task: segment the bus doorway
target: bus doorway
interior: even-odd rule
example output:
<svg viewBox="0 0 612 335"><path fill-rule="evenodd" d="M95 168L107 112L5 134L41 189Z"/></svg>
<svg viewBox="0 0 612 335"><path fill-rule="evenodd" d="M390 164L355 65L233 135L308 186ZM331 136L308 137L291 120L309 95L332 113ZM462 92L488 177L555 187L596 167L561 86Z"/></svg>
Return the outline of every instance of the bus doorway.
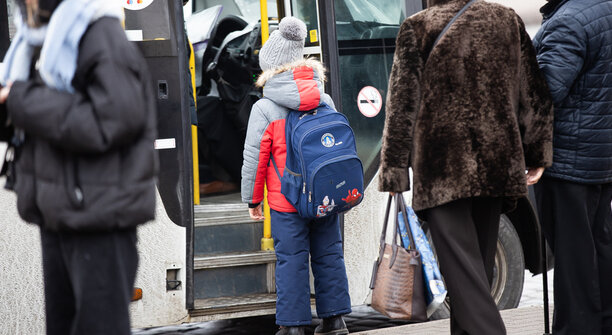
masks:
<svg viewBox="0 0 612 335"><path fill-rule="evenodd" d="M283 0L273 1L241 0L195 0L193 4L194 18L205 11L217 21L207 34L197 37L195 32L204 25L187 22L188 30L196 49L199 64L198 95L198 112L212 117L199 119L200 142L211 140L212 151L200 154L201 167L210 158L218 160L217 167L211 162L213 180L236 184L230 170L239 166L226 164L214 152L215 148L225 154L236 153L233 162L241 162L243 135L251 105L262 93L251 85L259 73L257 53L261 45L261 34L266 28L262 21L269 21L269 31L275 30L280 17L295 16L306 22L308 32L304 56L321 58L328 71L326 90L332 97L339 111L347 116L355 132L358 153L363 163L368 186L364 203L344 216L345 257L352 301L356 304L367 303L369 274L363 269L369 269L377 251L376 237L379 233L384 195L376 191L376 180L385 114L384 100L395 49L395 40L403 19L424 8L423 0ZM274 306L274 254L269 250L262 250L260 243L266 234L266 222L251 223L245 204L240 203L238 190L229 185L209 194L203 192L201 205L195 207L194 240L194 307L191 311L192 316L207 318L221 311L230 316L239 316L272 313ZM535 274L542 272L540 265L539 227L531 202L523 198L515 211L501 218L493 293L500 309L517 307L520 298L525 267ZM216 132L225 133L228 143L216 144L211 137ZM448 307L437 312L436 317L448 317ZM266 3L268 10L264 13L258 12L260 3ZM211 304L224 307L216 310L210 309ZM203 144L201 148L211 148L211 144ZM239 143L231 143L237 137Z"/></svg>
<svg viewBox="0 0 612 335"><path fill-rule="evenodd" d="M352 0L330 1L282 0L193 0L191 17L186 21L187 33L195 51L198 130L198 152L200 187L200 204L194 207L193 242L193 281L186 286L192 292L193 302L188 304L192 318L203 320L212 318L248 316L273 313L275 305L275 255L266 241L270 242L269 221L255 222L250 220L247 207L241 200L239 192L243 145L251 106L263 95L253 84L260 72L257 54L268 33L276 29L281 17L296 16L306 23L308 32L304 57L322 58L331 78L326 87L341 112L347 115L356 133L359 155L368 171L367 182L372 180L378 164L377 159L384 120L384 109L366 117L359 110L356 98L360 88L371 86L384 96L394 50L394 39L404 18L421 9L421 1L391 0ZM357 255L359 244L375 241L370 233L349 232L359 234L353 242L345 244L346 254ZM354 295L359 302L367 296L367 284L364 280ZM362 269L370 266L369 259L352 270L352 276L361 276ZM378 221L364 223L377 231ZM263 3L267 6L265 12L260 8Z"/></svg>

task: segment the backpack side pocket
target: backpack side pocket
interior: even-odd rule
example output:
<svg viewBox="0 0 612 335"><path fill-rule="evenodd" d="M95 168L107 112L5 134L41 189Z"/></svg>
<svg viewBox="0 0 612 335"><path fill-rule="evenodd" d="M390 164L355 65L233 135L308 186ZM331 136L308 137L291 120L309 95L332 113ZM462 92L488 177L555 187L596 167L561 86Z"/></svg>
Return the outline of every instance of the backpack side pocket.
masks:
<svg viewBox="0 0 612 335"><path fill-rule="evenodd" d="M290 203L297 209L301 191L305 188L303 181L302 175L298 173L292 171L285 167L283 175L281 179L281 192Z"/></svg>

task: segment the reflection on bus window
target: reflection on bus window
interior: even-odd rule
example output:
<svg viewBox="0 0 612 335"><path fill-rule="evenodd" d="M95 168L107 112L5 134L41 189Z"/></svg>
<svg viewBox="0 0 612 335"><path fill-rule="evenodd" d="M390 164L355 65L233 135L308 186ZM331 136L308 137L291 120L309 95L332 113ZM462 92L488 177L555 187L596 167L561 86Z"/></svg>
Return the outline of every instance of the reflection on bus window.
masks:
<svg viewBox="0 0 612 335"><path fill-rule="evenodd" d="M401 5L403 0L341 0L335 2L336 19L338 40L367 39L371 34L375 33L377 27L398 27L406 16L403 10L397 10L405 7ZM396 36L389 34L394 31L383 28L379 28L380 31L386 31L385 35L377 37L393 38Z"/></svg>
<svg viewBox="0 0 612 335"><path fill-rule="evenodd" d="M260 21L260 0L194 0L195 8L194 12L198 12L217 5L221 5L223 9L221 14L221 18L232 15L239 16L250 23ZM278 18L276 0L267 0L268 18Z"/></svg>
<svg viewBox="0 0 612 335"><path fill-rule="evenodd" d="M308 33L305 45L306 47L317 46L319 45L318 16L317 13L317 6L316 1L308 0L292 0L292 15L304 21L307 27Z"/></svg>
<svg viewBox="0 0 612 335"><path fill-rule="evenodd" d="M367 1L359 0L345 0L346 7L350 12L350 14L354 21L371 22L375 22L379 24L398 24L397 17L395 18L390 16L397 12L397 5L398 1L388 0L371 0Z"/></svg>

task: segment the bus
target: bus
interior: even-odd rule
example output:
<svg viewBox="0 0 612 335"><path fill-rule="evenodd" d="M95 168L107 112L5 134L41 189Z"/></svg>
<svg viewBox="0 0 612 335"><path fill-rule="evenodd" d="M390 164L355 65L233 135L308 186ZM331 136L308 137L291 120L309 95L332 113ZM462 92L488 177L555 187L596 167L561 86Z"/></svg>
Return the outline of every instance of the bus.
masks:
<svg viewBox="0 0 612 335"><path fill-rule="evenodd" d="M192 0L185 6L178 0L144 0L126 3L125 33L141 50L151 71L158 107L158 138L154 144L160 157L156 219L138 229L140 261L131 310L132 326L136 328L269 314L275 313L275 256L271 244L269 214L264 221L254 222L249 218L247 205L240 202L239 175L244 137L251 104L262 95L252 84L259 73L257 54L264 40L283 16L297 16L308 25L305 56L320 58L328 69L326 90L332 97L339 111L347 116L354 131L367 185L363 202L341 218L345 259L352 305L369 304L371 269L377 256L387 194L377 191L377 174L385 109L384 99L395 47L395 38L402 20L425 7L426 0ZM24 223L17 214L15 194L0 189L0 278L3 283L0 293L0 334L44 333L44 301L38 228ZM521 296L525 269L536 275L543 271L541 250L540 229L531 197L520 200L515 211L502 215L495 261L495 272L491 292L500 309L517 308ZM11 23L12 0L0 8L0 51L3 55L14 32ZM430 318L442 318L450 316L447 303ZM363 94L374 104L364 106ZM410 204L411 193L406 192L406 200Z"/></svg>

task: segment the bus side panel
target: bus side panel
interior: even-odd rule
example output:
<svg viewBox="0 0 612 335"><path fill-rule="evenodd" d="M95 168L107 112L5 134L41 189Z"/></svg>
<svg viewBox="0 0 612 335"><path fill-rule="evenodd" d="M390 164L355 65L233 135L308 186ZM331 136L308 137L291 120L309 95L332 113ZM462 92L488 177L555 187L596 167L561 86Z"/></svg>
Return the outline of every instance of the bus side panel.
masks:
<svg viewBox="0 0 612 335"><path fill-rule="evenodd" d="M368 303L370 290L369 285L372 273L372 266L379 253L379 241L384 218L385 206L387 199L388 193L378 192L378 178L374 177L364 192L364 199L360 205L352 209L345 215L344 226L344 251L346 268L349 284L349 291L351 299L352 306ZM411 192L405 192L405 199L412 199Z"/></svg>
<svg viewBox="0 0 612 335"><path fill-rule="evenodd" d="M166 213L158 193L157 203L156 220L138 228L138 247L140 258L135 287L142 289L143 293L142 299L131 303L130 309L132 328L139 328L175 324L186 321L188 313L185 307L186 271L185 259L186 237L185 228L175 225ZM178 279L181 283L176 290L167 290L166 277L168 270L177 272Z"/></svg>

